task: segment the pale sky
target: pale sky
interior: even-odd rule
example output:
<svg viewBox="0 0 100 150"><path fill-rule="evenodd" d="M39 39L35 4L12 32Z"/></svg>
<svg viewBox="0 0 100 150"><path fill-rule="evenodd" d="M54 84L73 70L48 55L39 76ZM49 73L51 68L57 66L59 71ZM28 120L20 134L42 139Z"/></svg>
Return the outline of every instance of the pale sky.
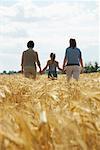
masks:
<svg viewBox="0 0 100 150"><path fill-rule="evenodd" d="M90 62L97 61L100 65L100 49L99 42L100 44L99 26L100 22L99 13L99 1L93 0L0 0L0 73L4 70L13 70L17 71L21 69L21 60L22 52L27 49L27 42L32 39L35 43L34 51L35 49L39 54L40 59L42 68L45 66L51 52L56 53L56 58L59 62L61 68L63 61L65 50L69 45L69 38L75 38L77 43L77 47L81 50L83 58L84 64Z"/></svg>

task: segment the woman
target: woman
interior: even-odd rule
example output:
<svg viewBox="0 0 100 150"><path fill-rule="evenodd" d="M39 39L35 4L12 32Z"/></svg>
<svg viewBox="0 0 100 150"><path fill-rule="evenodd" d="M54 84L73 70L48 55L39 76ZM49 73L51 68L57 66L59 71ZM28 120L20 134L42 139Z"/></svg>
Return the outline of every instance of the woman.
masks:
<svg viewBox="0 0 100 150"><path fill-rule="evenodd" d="M42 74L47 68L48 67L49 67L48 74L48 78L55 79L57 79L57 68L62 71L62 70L59 66L58 60L57 62L55 59L56 55L53 53L51 53L50 56L50 60L48 60L46 65L42 71Z"/></svg>
<svg viewBox="0 0 100 150"><path fill-rule="evenodd" d="M63 70L65 70L68 78L68 82L69 81L71 77L72 77L78 81L80 73L80 64L82 68L83 67L83 63L82 56L80 49L79 50L76 46L76 40L74 39L70 39L70 42L69 40L70 46L66 49L63 65Z"/></svg>
<svg viewBox="0 0 100 150"><path fill-rule="evenodd" d="M40 62L38 57L38 53L37 52L33 50L34 44L34 42L33 41L29 41L27 44L28 49L27 50L23 52L22 57L22 64L21 62L22 69L22 73L24 73L25 77L29 77L28 78L30 77L35 79L36 77L36 69L37 71L36 66L36 62L39 68L41 73L41 67Z"/></svg>

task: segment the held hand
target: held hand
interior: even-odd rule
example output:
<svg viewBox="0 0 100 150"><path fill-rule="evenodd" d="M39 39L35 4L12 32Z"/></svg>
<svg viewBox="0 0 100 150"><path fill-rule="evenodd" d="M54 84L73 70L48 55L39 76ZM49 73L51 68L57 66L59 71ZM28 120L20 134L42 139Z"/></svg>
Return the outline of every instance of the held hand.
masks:
<svg viewBox="0 0 100 150"><path fill-rule="evenodd" d="M41 75L41 68L39 72Z"/></svg>
<svg viewBox="0 0 100 150"><path fill-rule="evenodd" d="M44 72L43 69L42 71L41 69L41 76Z"/></svg>
<svg viewBox="0 0 100 150"><path fill-rule="evenodd" d="M44 71L40 69L40 71L39 71L41 75L45 72Z"/></svg>
<svg viewBox="0 0 100 150"><path fill-rule="evenodd" d="M63 67L63 73L67 72L66 71L66 67L64 65Z"/></svg>
<svg viewBox="0 0 100 150"><path fill-rule="evenodd" d="M63 72L65 72L65 65L63 65Z"/></svg>

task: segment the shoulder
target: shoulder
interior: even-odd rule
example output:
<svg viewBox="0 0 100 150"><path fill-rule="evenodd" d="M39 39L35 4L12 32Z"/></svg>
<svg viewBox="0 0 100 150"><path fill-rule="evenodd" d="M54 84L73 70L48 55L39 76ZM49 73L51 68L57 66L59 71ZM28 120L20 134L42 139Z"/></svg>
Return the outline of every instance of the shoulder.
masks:
<svg viewBox="0 0 100 150"><path fill-rule="evenodd" d="M24 51L23 50L23 54L27 53L28 49Z"/></svg>
<svg viewBox="0 0 100 150"><path fill-rule="evenodd" d="M59 62L58 64L58 61L55 61L55 65L58 66Z"/></svg>
<svg viewBox="0 0 100 150"><path fill-rule="evenodd" d="M78 48L76 48L77 51L80 57L81 57L82 54L80 49Z"/></svg>
<svg viewBox="0 0 100 150"><path fill-rule="evenodd" d="M32 51L37 54L37 53L38 52L33 49Z"/></svg>
<svg viewBox="0 0 100 150"><path fill-rule="evenodd" d="M51 62L51 60L49 60L48 59L47 64L50 64Z"/></svg>
<svg viewBox="0 0 100 150"><path fill-rule="evenodd" d="M70 47L68 47L67 46L66 51L69 50Z"/></svg>
<svg viewBox="0 0 100 150"><path fill-rule="evenodd" d="M68 47L66 48L66 52L67 52L72 48Z"/></svg>
<svg viewBox="0 0 100 150"><path fill-rule="evenodd" d="M33 49L33 52L36 53L37 53L37 51Z"/></svg>
<svg viewBox="0 0 100 150"><path fill-rule="evenodd" d="M38 56L38 52L34 50L33 49L33 53Z"/></svg>
<svg viewBox="0 0 100 150"><path fill-rule="evenodd" d="M56 64L58 64L58 61L55 61Z"/></svg>
<svg viewBox="0 0 100 150"><path fill-rule="evenodd" d="M75 49L78 50L80 52L82 51L78 48Z"/></svg>

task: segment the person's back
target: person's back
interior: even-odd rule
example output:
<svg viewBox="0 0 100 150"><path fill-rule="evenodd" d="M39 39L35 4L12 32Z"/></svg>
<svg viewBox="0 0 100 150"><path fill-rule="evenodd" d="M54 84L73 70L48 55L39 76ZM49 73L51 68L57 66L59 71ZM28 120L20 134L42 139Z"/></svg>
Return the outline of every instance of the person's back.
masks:
<svg viewBox="0 0 100 150"><path fill-rule="evenodd" d="M25 67L30 66L34 66L37 61L37 52L33 51L35 50L29 49L25 51L24 52L23 54L24 56L23 66Z"/></svg>
<svg viewBox="0 0 100 150"><path fill-rule="evenodd" d="M80 49L76 48L77 47L73 48L70 47L66 49L66 53L67 61L68 61L67 65L78 65L79 66L80 65L80 61L81 55Z"/></svg>

